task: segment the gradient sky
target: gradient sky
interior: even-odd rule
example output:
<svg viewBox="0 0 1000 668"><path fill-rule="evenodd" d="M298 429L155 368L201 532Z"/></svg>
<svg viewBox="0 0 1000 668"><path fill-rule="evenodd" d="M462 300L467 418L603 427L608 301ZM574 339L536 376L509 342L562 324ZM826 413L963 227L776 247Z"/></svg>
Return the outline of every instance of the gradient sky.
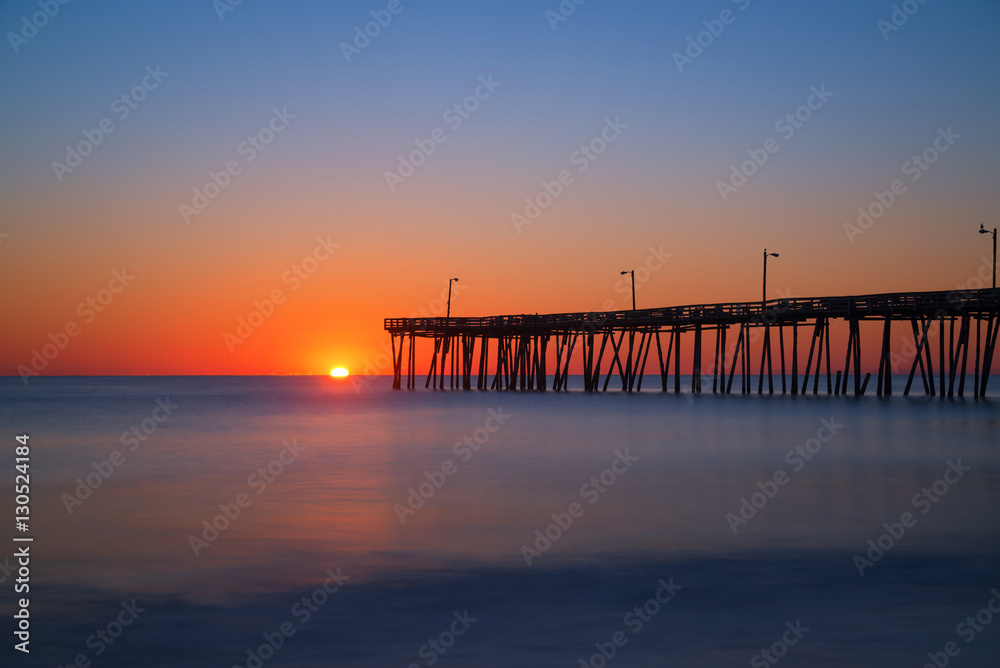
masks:
<svg viewBox="0 0 1000 668"><path fill-rule="evenodd" d="M342 48L389 0L326 3L247 0L220 16L212 1L68 3L26 40L12 39L40 9L37 1L7 0L0 7L4 44L0 49L0 200L0 272L3 282L0 373L12 374L71 320L81 328L43 374L196 374L325 373L338 364L359 372L388 342L382 318L439 312L449 276L460 277L452 314L545 313L628 307L618 271L644 265L652 247L673 255L638 288L640 307L759 299L761 249L781 252L769 266L769 297L954 289L987 272L988 238L975 233L981 223L998 224L1000 5L991 0L929 0L886 38L878 22L892 20L893 2L865 0L826 3L750 0L658 2L587 0L553 29L546 11L559 11L559 0L477 2L401 0L401 11L348 63ZM716 184L773 136L780 149L724 203ZM510 217L567 168L574 181L533 223L518 231ZM440 127L447 137L412 175L391 191L384 175ZM186 221L178 209L232 160L242 169L202 212ZM907 190L864 234L849 239L844 229L898 178ZM242 344L228 347L223 337L277 288L286 299ZM107 117L115 127L60 183L52 166ZM572 154L600 134L609 117L629 127L582 173ZM823 86L833 95L787 140L774 124ZM727 9L732 22L680 73L673 57ZM96 296L122 267L136 278L89 322L77 306ZM949 128L959 138L913 183L902 169ZM268 124L276 108L295 116L251 162L238 147ZM500 84L457 129L442 114L475 92L482 76ZM317 247L317 236L340 246L295 288L285 274ZM146 78L147 67L168 73L122 120L112 104Z"/></svg>

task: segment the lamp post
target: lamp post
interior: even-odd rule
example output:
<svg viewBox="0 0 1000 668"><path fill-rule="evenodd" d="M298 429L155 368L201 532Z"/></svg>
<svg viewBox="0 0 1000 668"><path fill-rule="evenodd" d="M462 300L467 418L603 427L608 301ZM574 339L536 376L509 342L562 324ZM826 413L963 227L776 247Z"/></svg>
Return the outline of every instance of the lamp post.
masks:
<svg viewBox="0 0 1000 668"><path fill-rule="evenodd" d="M770 253L764 248L763 257L763 278L762 301L762 310L766 304L766 286L767 268L767 264L768 256L779 257L779 253Z"/></svg>
<svg viewBox="0 0 1000 668"><path fill-rule="evenodd" d="M635 295L635 285L634 270L620 271L620 275L631 274L632 300L632 310L636 310Z"/></svg>
<svg viewBox="0 0 1000 668"><path fill-rule="evenodd" d="M996 258L997 236L997 228L992 229L993 249L993 261L992 284L994 290L996 287ZM980 234L990 234L991 232L985 228L985 227L981 222L981 227L979 231Z"/></svg>
<svg viewBox="0 0 1000 668"><path fill-rule="evenodd" d="M450 306L452 287L452 283L458 281L458 277L449 279L448 290L447 310L446 319L450 319Z"/></svg>

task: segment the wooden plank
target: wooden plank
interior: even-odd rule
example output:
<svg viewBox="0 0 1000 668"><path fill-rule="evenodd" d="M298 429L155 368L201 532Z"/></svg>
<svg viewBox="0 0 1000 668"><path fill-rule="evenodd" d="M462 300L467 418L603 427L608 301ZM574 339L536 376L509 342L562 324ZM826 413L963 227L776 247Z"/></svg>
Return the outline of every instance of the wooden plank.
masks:
<svg viewBox="0 0 1000 668"><path fill-rule="evenodd" d="M668 375L664 366L664 360L662 351L661 332L657 330L656 335L658 362L658 366L660 370L662 389L663 393L667 391L667 387ZM669 351L668 349L667 361L669 362Z"/></svg>
<svg viewBox="0 0 1000 668"><path fill-rule="evenodd" d="M570 338L569 347L563 367L561 387L564 389L568 389L568 381L569 369L573 351L574 351L577 341L580 335L577 333Z"/></svg>
<svg viewBox="0 0 1000 668"><path fill-rule="evenodd" d="M939 317L939 326L938 330L939 336L939 381L940 385L939 392L940 396L945 397L945 376L946 372L945 365L945 343L944 314Z"/></svg>
<svg viewBox="0 0 1000 668"><path fill-rule="evenodd" d="M434 349L432 356L431 365L428 374L427 380L425 383L425 389L429 387L432 379L434 380L434 389L437 388L436 372L437 358L440 342L436 335L434 338Z"/></svg>
<svg viewBox="0 0 1000 668"><path fill-rule="evenodd" d="M765 336L766 340L767 356L768 378L768 382L769 394L774 394L773 378L772 355L772 346L769 328L768 326Z"/></svg>
<svg viewBox="0 0 1000 668"><path fill-rule="evenodd" d="M987 327L987 338L984 349L984 359L980 383L980 397L985 397L987 387L991 372L992 363L998 334L1000 331L1000 317L994 320L994 316L990 315Z"/></svg>
<svg viewBox="0 0 1000 668"><path fill-rule="evenodd" d="M568 334L562 334L562 336L556 335L556 355L555 359L556 367L556 372L553 384L553 389L557 391L561 390L561 375L560 370L562 366L561 362L564 349L566 345L566 341Z"/></svg>
<svg viewBox="0 0 1000 668"><path fill-rule="evenodd" d="M787 394L786 377L785 350L784 338L783 335L784 325L778 324L779 336L780 363L782 394Z"/></svg>
<svg viewBox="0 0 1000 668"><path fill-rule="evenodd" d="M393 368L393 374L392 389L399 389L400 380L399 371L401 360L397 360L396 349L396 334L391 333L392 356ZM402 340L400 346L400 357L402 353Z"/></svg>
<svg viewBox="0 0 1000 668"><path fill-rule="evenodd" d="M715 349L713 359L713 389L712 387L713 394L716 394L718 390L720 359L721 331L721 326L716 328Z"/></svg>
<svg viewBox="0 0 1000 668"><path fill-rule="evenodd" d="M802 393L805 394L807 392L809 379L813 356L815 349L817 335L822 325L822 320L818 318L814 325L814 329L810 344L809 353L807 357L807 364L802 382Z"/></svg>
<svg viewBox="0 0 1000 668"><path fill-rule="evenodd" d="M744 326L741 324L738 338L734 352L733 358L727 385L726 388L726 394L730 394L736 366L744 339Z"/></svg>
<svg viewBox="0 0 1000 668"><path fill-rule="evenodd" d="M962 324L959 344L962 348L962 355L958 396L963 398L967 368L970 328L970 316L967 314L962 317Z"/></svg>
<svg viewBox="0 0 1000 668"><path fill-rule="evenodd" d="M829 320L825 320L825 337L826 359L826 367L827 391L828 395L832 394L831 381L831 357L830 334L830 324Z"/></svg>
<svg viewBox="0 0 1000 668"><path fill-rule="evenodd" d="M914 317L910 319L913 337L913 341L916 353L914 353L915 361L919 366L926 395L930 394L922 352L921 353L917 345L920 340L920 334L917 323L917 319ZM922 318L920 322L924 322Z"/></svg>
<svg viewBox="0 0 1000 668"><path fill-rule="evenodd" d="M764 335L762 339L761 356L759 367L758 394L762 394L765 365L765 361L767 354L767 350L769 338L769 329L767 324L763 325L764 331Z"/></svg>
<svg viewBox="0 0 1000 668"><path fill-rule="evenodd" d="M798 339L798 321L793 324L792 362L791 366L792 386L792 395L798 395L798 347L797 343Z"/></svg>
<svg viewBox="0 0 1000 668"><path fill-rule="evenodd" d="M921 360L922 352L927 342L930 323L928 319L923 322L923 332L917 345L913 363L912 363L907 382L904 389L904 396L908 396L910 391L914 375L918 364Z"/></svg>
<svg viewBox="0 0 1000 668"><path fill-rule="evenodd" d="M695 327L694 351L692 361L692 394L700 394L701 390L701 367L702 335L702 325L698 323Z"/></svg>
<svg viewBox="0 0 1000 668"><path fill-rule="evenodd" d="M642 361L639 369L638 376L637 391L641 391L642 382L647 361L649 350L650 349L653 337L653 329L648 329L648 337L644 331L645 345L645 349L642 355ZM639 349L642 349L641 344Z"/></svg>
<svg viewBox="0 0 1000 668"><path fill-rule="evenodd" d="M887 341L885 348L885 374L883 379L882 388L883 396L891 396L892 392L893 376L894 372L892 351L891 346L891 320L887 320L889 331L886 335Z"/></svg>
<svg viewBox="0 0 1000 668"><path fill-rule="evenodd" d="M854 348L855 392L856 397L864 394L862 387L860 375L861 371L861 343L859 322L856 318L850 321L854 330L855 344ZM867 376L864 382L867 386Z"/></svg>
<svg viewBox="0 0 1000 668"><path fill-rule="evenodd" d="M596 364L593 380L593 391L597 392L600 383L601 369L601 364L607 341L609 337L614 335L605 329L602 339L600 350Z"/></svg>
<svg viewBox="0 0 1000 668"><path fill-rule="evenodd" d="M584 354L584 377L585 391L589 392L593 390L594 381L593 376L594 348L594 340L595 332L591 328L587 333L584 342L585 351Z"/></svg>
<svg viewBox="0 0 1000 668"><path fill-rule="evenodd" d="M933 351L929 340L927 341L924 352L928 376L928 384L930 391L930 396L935 396L936 392L934 379L933 362ZM927 316L927 320L933 327L933 316Z"/></svg>
<svg viewBox="0 0 1000 668"><path fill-rule="evenodd" d="M633 360L635 333L635 328L630 328L628 334L629 334L628 357L627 357L625 377L623 379L623 391L632 392L635 372L634 367L636 361Z"/></svg>
<svg viewBox="0 0 1000 668"><path fill-rule="evenodd" d="M622 383L622 388L624 391L626 385L625 374L619 355L619 350L624 337L625 331L622 330L618 343L615 342L613 331L611 334L611 341L614 351L614 357L611 363L602 391L607 391L608 385L616 363L618 367L620 376Z"/></svg>
<svg viewBox="0 0 1000 668"><path fill-rule="evenodd" d="M974 388L974 396L978 398L979 396L980 366L981 344L981 325L982 319L978 314L976 317L976 347L974 363L975 365Z"/></svg>
<svg viewBox="0 0 1000 668"><path fill-rule="evenodd" d="M679 327L675 327L676 337L676 342L674 348L674 353L675 357L674 362L675 385L674 390L676 395L680 393L680 345L681 331Z"/></svg>
<svg viewBox="0 0 1000 668"><path fill-rule="evenodd" d="M847 395L848 382L850 374L854 341L853 329L849 328L849 335L845 363L843 378L843 384L840 390L840 394Z"/></svg>
<svg viewBox="0 0 1000 668"><path fill-rule="evenodd" d="M960 341L956 341L955 332L955 317L949 317L949 341L948 345L949 351L949 367L948 390L948 396L953 398L958 365Z"/></svg>

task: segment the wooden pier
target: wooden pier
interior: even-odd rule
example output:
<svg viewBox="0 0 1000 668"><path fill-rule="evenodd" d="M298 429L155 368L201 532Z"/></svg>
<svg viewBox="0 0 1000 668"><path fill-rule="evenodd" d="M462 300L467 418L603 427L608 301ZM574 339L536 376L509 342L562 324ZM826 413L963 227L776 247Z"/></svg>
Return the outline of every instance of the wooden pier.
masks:
<svg viewBox="0 0 1000 668"><path fill-rule="evenodd" d="M662 391L681 392L681 341L686 334L691 348L691 392L699 394L711 379L712 393L731 393L737 375L741 394L755 391L751 363L759 355L756 392L780 393L848 394L852 378L854 395L865 395L872 374L861 372L862 321L882 323L876 391L880 396L893 394L892 369L901 356L890 351L893 324L912 336L913 348L904 358L909 371L903 394L908 396L918 370L926 396L965 396L970 352L974 368L972 386L974 397L985 397L1000 325L1000 290L983 290L879 294L859 296L785 299L760 302L695 305L609 312L436 318L388 318L384 322L393 342L393 389L402 389L404 369L407 389L417 389L417 338L431 339L433 349L425 386L443 389L485 390L559 391L567 389L571 362L577 354L586 392L607 391L613 377L625 392L640 391L651 354ZM831 357L830 324L840 319L847 324L847 348L842 367ZM709 351L702 346L707 332L710 336Z"/></svg>

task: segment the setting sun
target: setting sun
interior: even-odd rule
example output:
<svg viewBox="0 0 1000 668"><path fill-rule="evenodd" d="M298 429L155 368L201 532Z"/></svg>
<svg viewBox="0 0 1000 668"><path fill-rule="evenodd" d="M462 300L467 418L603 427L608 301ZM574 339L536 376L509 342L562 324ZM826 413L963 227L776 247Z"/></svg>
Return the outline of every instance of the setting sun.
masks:
<svg viewBox="0 0 1000 668"><path fill-rule="evenodd" d="M346 377L349 375L349 371L345 368L341 367L338 367L333 369L330 373L331 376L336 377Z"/></svg>

